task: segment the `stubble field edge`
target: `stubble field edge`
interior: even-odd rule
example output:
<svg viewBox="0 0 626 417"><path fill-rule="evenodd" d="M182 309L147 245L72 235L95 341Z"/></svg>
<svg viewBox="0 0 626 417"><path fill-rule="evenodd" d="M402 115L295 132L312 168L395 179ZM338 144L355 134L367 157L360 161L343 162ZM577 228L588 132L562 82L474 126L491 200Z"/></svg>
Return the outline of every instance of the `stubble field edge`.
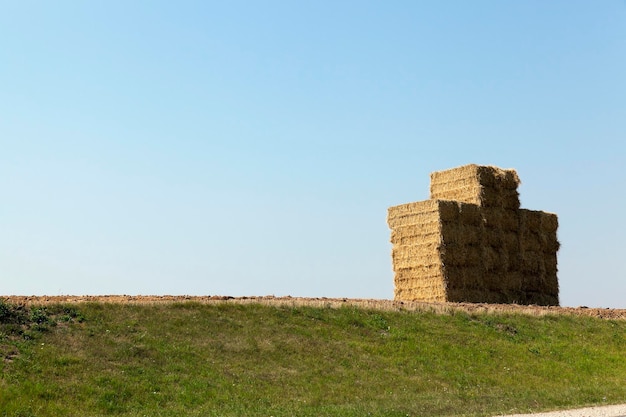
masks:
<svg viewBox="0 0 626 417"><path fill-rule="evenodd" d="M331 298L321 297L317 298L284 296L278 297L273 295L236 297L215 295L200 296L182 295L85 295L29 296L7 295L0 298L12 303L28 305L39 305L63 303L83 303L88 302L134 304L149 304L194 302L204 304L257 304L275 306L297 307L332 308L350 307L386 311L422 311L443 314L448 314L456 312L464 312L472 314L490 313L503 314L521 314L534 316L555 315L573 315L615 320L626 320L626 309L575 307L547 306L508 304L430 302L404 301L381 299Z"/></svg>

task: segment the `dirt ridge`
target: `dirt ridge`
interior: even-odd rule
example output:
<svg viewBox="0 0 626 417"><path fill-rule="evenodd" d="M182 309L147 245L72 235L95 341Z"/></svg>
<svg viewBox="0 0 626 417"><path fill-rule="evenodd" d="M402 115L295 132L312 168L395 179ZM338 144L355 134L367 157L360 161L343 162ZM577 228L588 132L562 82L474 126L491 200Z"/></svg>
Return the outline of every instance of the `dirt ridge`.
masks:
<svg viewBox="0 0 626 417"><path fill-rule="evenodd" d="M456 311L461 311L469 313L498 313L525 314L537 316L562 314L616 320L626 320L626 309L575 307L545 306L506 304L466 303L446 303L399 301L384 299L332 298L321 297L317 298L284 296L279 297L271 295L263 296L249 296L237 297L217 295L194 296L190 295L84 295L26 296L9 295L0 297L6 301L18 304L35 305L43 305L53 303L78 303L91 302L114 303L147 304L193 302L207 304L222 303L245 304L260 304L280 306L302 306L338 308L342 306L352 306L361 308L398 311L431 311L441 313L448 313Z"/></svg>

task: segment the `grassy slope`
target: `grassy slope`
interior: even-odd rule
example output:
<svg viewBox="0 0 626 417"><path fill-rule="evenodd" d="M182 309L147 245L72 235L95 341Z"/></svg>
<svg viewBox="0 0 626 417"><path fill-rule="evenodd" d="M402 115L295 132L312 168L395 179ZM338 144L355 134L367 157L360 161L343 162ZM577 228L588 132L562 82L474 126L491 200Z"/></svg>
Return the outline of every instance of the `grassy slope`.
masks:
<svg viewBox="0 0 626 417"><path fill-rule="evenodd" d="M626 402L626 322L566 316L476 315L461 313L439 315L421 312L387 312L349 308L276 307L256 305L204 305L192 303L139 305L89 303L72 306L73 317L85 317L83 322L66 317L47 331L28 330L29 340L13 339L0 333L0 352L21 352L9 361L0 362L0 416L118 415L123 416L253 416L338 416L407 416L494 415L500 413ZM66 311L59 305L48 308L57 311Z"/></svg>

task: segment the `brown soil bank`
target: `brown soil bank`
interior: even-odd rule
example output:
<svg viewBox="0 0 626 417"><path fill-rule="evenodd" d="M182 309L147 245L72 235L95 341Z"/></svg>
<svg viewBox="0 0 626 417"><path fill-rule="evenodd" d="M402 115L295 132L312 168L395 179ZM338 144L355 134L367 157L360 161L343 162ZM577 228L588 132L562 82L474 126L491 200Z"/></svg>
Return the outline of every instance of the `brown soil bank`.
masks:
<svg viewBox="0 0 626 417"><path fill-rule="evenodd" d="M208 304L221 303L246 304L263 304L277 306L293 306L330 307L335 308L345 306L351 306L363 308L399 311L430 311L444 313L459 311L471 313L515 313L539 316L551 314L563 314L594 317L604 319L626 319L626 309L593 308L581 307L534 306L509 304L463 303L429 302L413 302L375 299L325 298L280 297L268 296L235 297L225 296L176 296L168 295L156 296L148 295L144 296L118 295L86 296L71 296L0 296L0 299L18 304L39 305L50 303L76 303L91 302L114 303L146 304L192 302Z"/></svg>

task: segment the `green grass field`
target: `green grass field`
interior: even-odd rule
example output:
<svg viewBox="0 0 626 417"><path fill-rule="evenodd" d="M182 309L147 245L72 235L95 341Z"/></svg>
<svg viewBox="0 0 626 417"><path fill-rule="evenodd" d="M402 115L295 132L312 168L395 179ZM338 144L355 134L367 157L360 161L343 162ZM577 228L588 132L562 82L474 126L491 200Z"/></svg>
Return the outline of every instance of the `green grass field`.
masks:
<svg viewBox="0 0 626 417"><path fill-rule="evenodd" d="M195 303L127 304L84 303L71 305L53 304L43 308L28 308L0 302L0 416L463 416L481 416L626 402L626 321L554 315L541 317L519 315L380 311L352 308L275 307L264 305L203 304Z"/></svg>

